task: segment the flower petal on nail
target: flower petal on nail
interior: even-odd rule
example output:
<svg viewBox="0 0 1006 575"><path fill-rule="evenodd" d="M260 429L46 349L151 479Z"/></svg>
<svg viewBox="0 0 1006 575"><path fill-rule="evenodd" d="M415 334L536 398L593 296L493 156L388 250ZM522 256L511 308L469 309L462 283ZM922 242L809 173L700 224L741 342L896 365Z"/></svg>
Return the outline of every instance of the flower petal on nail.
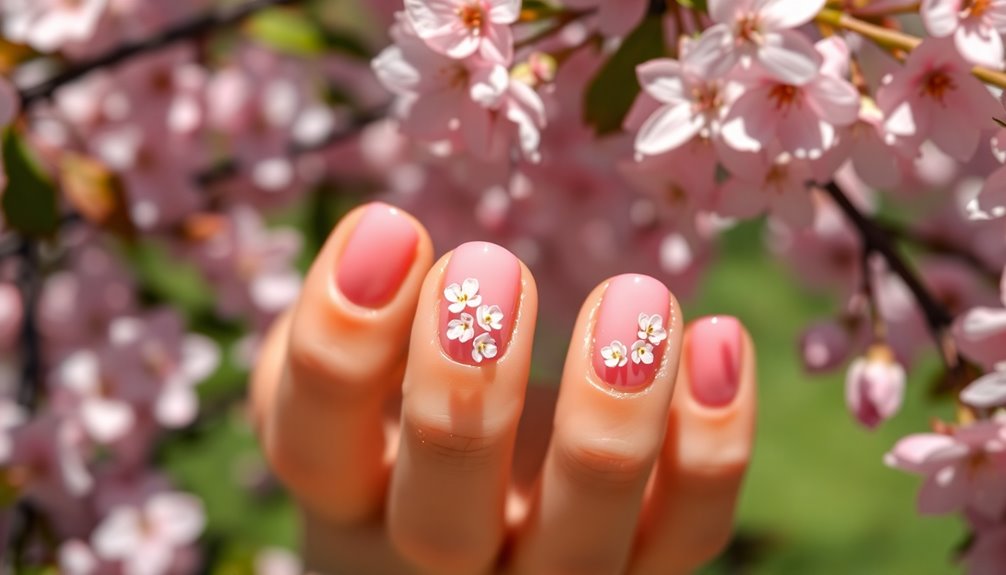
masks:
<svg viewBox="0 0 1006 575"><path fill-rule="evenodd" d="M472 357L475 362L480 363L485 359L489 359L493 358L497 355L498 349L495 340L487 333L483 333L476 337L473 343Z"/></svg>
<svg viewBox="0 0 1006 575"><path fill-rule="evenodd" d="M648 365L653 363L654 359L653 350L653 346L644 340L637 340L632 346L631 356L633 363L640 364L640 363Z"/></svg>
<svg viewBox="0 0 1006 575"><path fill-rule="evenodd" d="M601 349L601 355L606 366L611 368L624 366L628 362L627 347L618 340L613 340L609 346L606 346Z"/></svg>
<svg viewBox="0 0 1006 575"><path fill-rule="evenodd" d="M501 322L504 316L501 308L497 305L487 306L489 305L482 305L478 308L477 315L477 320L480 327L487 331L494 330L500 330L502 326Z"/></svg>
<svg viewBox="0 0 1006 575"><path fill-rule="evenodd" d="M462 313L458 319L451 320L448 324L447 337L450 340L457 340L462 343L469 341L474 337L474 318L470 314Z"/></svg>
<svg viewBox="0 0 1006 575"><path fill-rule="evenodd" d="M645 313L641 313L638 319L639 330L636 335L642 340L648 340L651 344L658 345L667 337L666 330L662 327L663 319L659 314L648 315Z"/></svg>

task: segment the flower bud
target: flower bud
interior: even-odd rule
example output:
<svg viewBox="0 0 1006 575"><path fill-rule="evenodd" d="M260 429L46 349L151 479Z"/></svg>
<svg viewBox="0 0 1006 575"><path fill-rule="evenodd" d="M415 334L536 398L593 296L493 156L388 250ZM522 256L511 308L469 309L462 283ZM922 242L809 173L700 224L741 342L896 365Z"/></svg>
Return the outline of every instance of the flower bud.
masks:
<svg viewBox="0 0 1006 575"><path fill-rule="evenodd" d="M870 429L874 429L882 422L891 417L900 409L903 399L906 375L902 366L897 363L889 346L885 344L875 344L870 347L865 356L854 361L850 366L846 379L846 400L849 410L860 423Z"/></svg>

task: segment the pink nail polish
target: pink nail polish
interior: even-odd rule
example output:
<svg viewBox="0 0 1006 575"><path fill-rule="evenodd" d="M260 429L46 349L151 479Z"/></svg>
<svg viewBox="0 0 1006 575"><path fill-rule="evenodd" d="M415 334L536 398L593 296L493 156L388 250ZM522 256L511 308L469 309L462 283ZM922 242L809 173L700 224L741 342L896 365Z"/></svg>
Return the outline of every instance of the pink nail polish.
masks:
<svg viewBox="0 0 1006 575"><path fill-rule="evenodd" d="M671 324L669 291L660 281L644 275L626 274L611 279L603 295L595 326L592 355L595 372L608 384L621 388L637 388L651 384L664 354Z"/></svg>
<svg viewBox="0 0 1006 575"><path fill-rule="evenodd" d="M383 203L375 203L368 206L358 221L339 259L336 274L337 285L342 294L353 303L367 308L378 308L389 302L398 291L415 259L419 236L412 222L397 208Z"/></svg>
<svg viewBox="0 0 1006 575"><path fill-rule="evenodd" d="M440 342L447 355L458 362L470 365L480 365L495 361L504 355L511 337L521 286L521 270L517 258L504 248L487 242L470 242L456 248L445 271L440 307Z"/></svg>
<svg viewBox="0 0 1006 575"><path fill-rule="evenodd" d="M690 331L688 364L689 364L692 395L701 403L709 407L724 407L730 404L736 395L739 384L740 359L742 335L741 326L737 319L727 316L713 316L696 321Z"/></svg>

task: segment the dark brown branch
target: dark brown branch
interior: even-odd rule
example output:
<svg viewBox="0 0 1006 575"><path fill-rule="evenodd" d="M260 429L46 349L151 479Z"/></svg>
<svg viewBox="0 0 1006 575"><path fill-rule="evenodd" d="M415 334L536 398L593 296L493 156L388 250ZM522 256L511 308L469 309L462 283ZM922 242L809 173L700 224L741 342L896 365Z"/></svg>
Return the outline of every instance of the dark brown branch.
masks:
<svg viewBox="0 0 1006 575"><path fill-rule="evenodd" d="M969 266L976 272L993 282L998 282L1002 271L991 267L974 253L963 247L955 244L950 240L909 228L899 223L876 219L876 224L893 239L913 245L931 254L955 259Z"/></svg>
<svg viewBox="0 0 1006 575"><path fill-rule="evenodd" d="M80 78L96 70L117 65L136 56L155 51L180 41L197 38L215 30L231 26L240 22L266 8L295 3L300 0L250 0L242 4L206 14L170 28L147 39L123 45L103 55L77 63L52 77L34 86L21 90L20 95L23 107L27 108L37 102L51 97L59 88Z"/></svg>
<svg viewBox="0 0 1006 575"><path fill-rule="evenodd" d="M830 182L820 186L831 198L858 232L863 244L864 250L876 253L882 256L891 272L899 276L908 288L922 311L929 330L948 368L956 371L963 363L950 343L947 331L954 319L943 305L935 299L910 266L894 244L886 231L872 219L865 215L857 208L836 183Z"/></svg>

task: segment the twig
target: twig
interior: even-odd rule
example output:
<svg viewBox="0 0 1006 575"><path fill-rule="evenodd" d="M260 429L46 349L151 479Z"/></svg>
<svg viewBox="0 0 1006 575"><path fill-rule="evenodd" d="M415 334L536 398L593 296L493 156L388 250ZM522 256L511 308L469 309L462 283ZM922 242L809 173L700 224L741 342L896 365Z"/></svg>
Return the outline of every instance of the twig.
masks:
<svg viewBox="0 0 1006 575"><path fill-rule="evenodd" d="M993 282L999 282L1001 271L991 267L974 253L960 246L956 245L950 240L942 238L937 235L928 235L921 231L908 228L901 224L887 220L875 219L877 226L894 239L903 242L913 245L929 253L955 259L967 265L987 279Z"/></svg>
<svg viewBox="0 0 1006 575"><path fill-rule="evenodd" d="M947 331L952 324L953 318L943 305L933 297L900 253L885 230L859 210L836 183L830 182L819 187L827 193L857 230L863 243L863 250L881 255L892 272L899 276L911 292L923 313L928 328L940 352L941 357L950 371L955 373L964 365L951 343Z"/></svg>
<svg viewBox="0 0 1006 575"><path fill-rule="evenodd" d="M839 10L825 8L821 10L816 18L819 23L855 32L871 40L880 46L890 51L897 51L910 52L922 42L920 38L868 22L854 17ZM972 74L980 80L988 84L1002 88L1006 88L1006 73L1001 72L980 66L972 67Z"/></svg>
<svg viewBox="0 0 1006 575"><path fill-rule="evenodd" d="M22 105L26 108L39 101L51 97L57 89L82 77L95 70L116 65L136 56L152 52L177 42L202 36L214 30L236 24L266 8L296 3L301 0L250 0L242 4L206 14L175 26L147 39L122 45L105 54L92 59L83 61L34 86L21 90L20 95Z"/></svg>

